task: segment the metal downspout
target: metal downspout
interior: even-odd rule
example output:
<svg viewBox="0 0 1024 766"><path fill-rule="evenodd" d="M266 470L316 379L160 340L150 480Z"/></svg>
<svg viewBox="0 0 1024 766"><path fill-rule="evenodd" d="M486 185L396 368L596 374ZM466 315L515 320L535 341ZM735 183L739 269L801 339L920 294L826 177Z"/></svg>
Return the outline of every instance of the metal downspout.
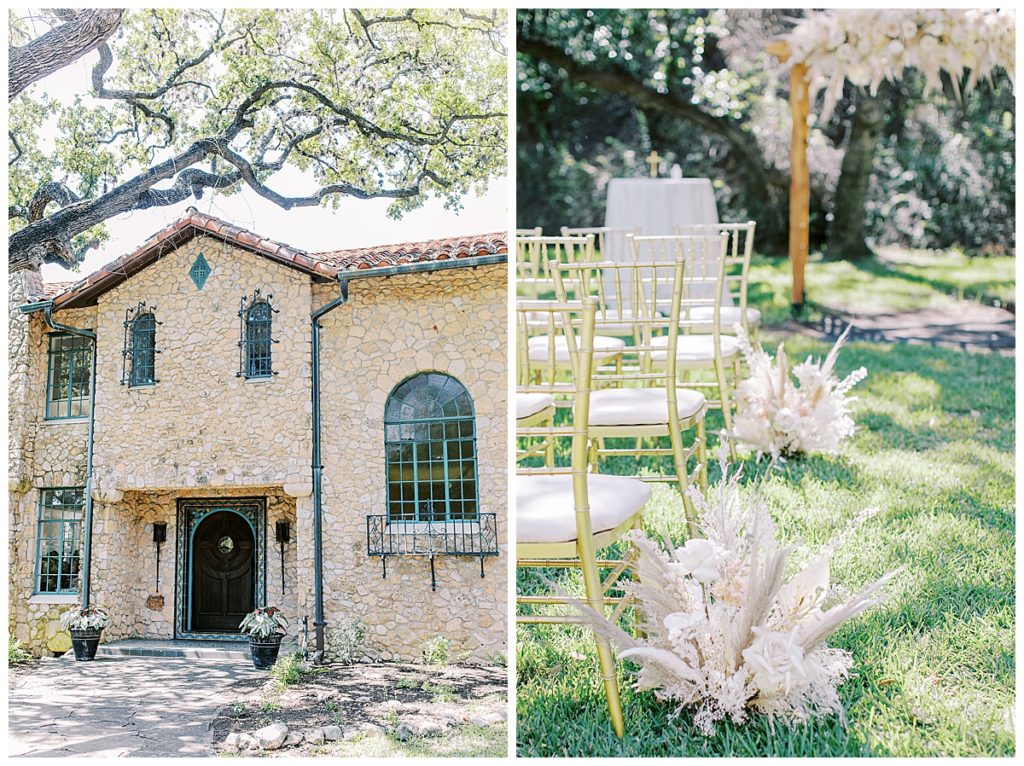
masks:
<svg viewBox="0 0 1024 766"><path fill-rule="evenodd" d="M82 608L88 608L90 604L91 552L91 540L93 520L93 468L96 382L97 360L97 336L95 332L62 324L52 319L53 303L51 301L22 307L23 313L31 313L41 308L44 320L51 329L90 339L92 344L90 390L90 400L87 447L86 488L83 529L83 553L81 573L81 590L80 599Z"/></svg>
<svg viewBox="0 0 1024 766"><path fill-rule="evenodd" d="M313 665L323 665L325 650L323 592L322 517L322 475L323 469L321 453L320 361L320 319L332 310L346 302L348 295L347 282L340 282L341 292L339 297L311 313L312 333L312 353L311 364L312 380L311 389L312 417L312 467L314 574L314 628L316 648L313 657Z"/></svg>

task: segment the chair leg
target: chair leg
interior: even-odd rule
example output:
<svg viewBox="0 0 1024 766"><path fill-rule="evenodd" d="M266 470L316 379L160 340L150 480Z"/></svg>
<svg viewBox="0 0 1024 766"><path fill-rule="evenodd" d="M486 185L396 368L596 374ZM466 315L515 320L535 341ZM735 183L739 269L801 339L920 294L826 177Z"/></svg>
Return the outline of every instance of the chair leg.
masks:
<svg viewBox="0 0 1024 766"><path fill-rule="evenodd" d="M720 397L722 413L726 432L731 433L732 429L732 417L730 391L730 386L727 378L722 360L716 356L714 364L718 385ZM729 446L730 459L734 461L737 459L734 443L730 439Z"/></svg>
<svg viewBox="0 0 1024 766"><path fill-rule="evenodd" d="M670 439L672 448L674 465L686 516L688 521L692 519L694 511L691 501L687 494L689 483L689 474L685 456L685 450L681 431L670 424Z"/></svg>
<svg viewBox="0 0 1024 766"><path fill-rule="evenodd" d="M544 452L545 466L550 468L554 466L555 460L555 438L549 434L543 438L545 438L545 447ZM548 427L554 427L554 414L552 414L551 418L544 423Z"/></svg>
<svg viewBox="0 0 1024 766"><path fill-rule="evenodd" d="M614 659L611 648L606 639L595 632L595 636L600 670L606 693L612 726L617 737L623 737L625 729ZM581 538L578 542L578 551L588 606L599 614L605 615L602 584L596 561L596 553L593 549L591 540Z"/></svg>
<svg viewBox="0 0 1024 766"><path fill-rule="evenodd" d="M706 495L708 487L708 459L707 440L706 421L703 416L697 425L697 435L698 441L697 457L700 464L699 483L702 492Z"/></svg>

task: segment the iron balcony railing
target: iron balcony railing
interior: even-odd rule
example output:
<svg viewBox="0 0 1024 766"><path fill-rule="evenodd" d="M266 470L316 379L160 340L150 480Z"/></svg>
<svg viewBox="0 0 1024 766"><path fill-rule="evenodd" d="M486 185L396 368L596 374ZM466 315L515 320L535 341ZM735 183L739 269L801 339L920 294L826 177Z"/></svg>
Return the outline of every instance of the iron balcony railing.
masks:
<svg viewBox="0 0 1024 766"><path fill-rule="evenodd" d="M368 555L381 557L384 578L387 578L387 558L393 556L415 556L426 557L430 559L432 589L436 591L436 576L434 562L435 556L458 556L479 557L481 577L484 577L484 557L498 555L497 519L495 513L483 513L474 518L422 521L389 518L386 514L368 515L366 519Z"/></svg>

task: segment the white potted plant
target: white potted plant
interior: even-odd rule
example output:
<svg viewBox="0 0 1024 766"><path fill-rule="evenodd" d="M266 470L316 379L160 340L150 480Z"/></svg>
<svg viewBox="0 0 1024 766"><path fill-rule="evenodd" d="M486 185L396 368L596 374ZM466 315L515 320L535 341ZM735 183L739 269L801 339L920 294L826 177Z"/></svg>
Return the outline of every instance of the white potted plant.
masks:
<svg viewBox="0 0 1024 766"><path fill-rule="evenodd" d="M63 613L60 620L61 628L70 632L75 657L76 661L90 661L94 659L103 629L109 625L110 619L108 612L104 608L95 606L85 607L78 605Z"/></svg>
<svg viewBox="0 0 1024 766"><path fill-rule="evenodd" d="M269 606L258 608L246 615L240 624L241 633L249 635L250 652L254 667L259 670L268 669L274 665L278 656L281 641L288 627L288 622L282 611L278 607Z"/></svg>

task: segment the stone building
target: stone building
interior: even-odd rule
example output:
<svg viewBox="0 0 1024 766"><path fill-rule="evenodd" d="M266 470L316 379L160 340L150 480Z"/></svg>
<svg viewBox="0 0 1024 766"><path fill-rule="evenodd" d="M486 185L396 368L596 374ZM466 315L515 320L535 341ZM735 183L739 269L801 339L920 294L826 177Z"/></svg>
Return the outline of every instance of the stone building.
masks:
<svg viewBox="0 0 1024 766"><path fill-rule="evenodd" d="M444 636L456 656L485 661L506 650L507 494L506 490L507 248L504 235L494 234L365 249L310 253L271 241L190 208L187 216L162 230L134 251L75 283L44 284L34 269L10 275L9 548L10 633L36 654L63 651L70 643L57 624L59 613L84 597L112 612L104 642L131 637L239 640L237 622L256 605L277 605L287 613L295 640L325 641L328 659L339 627L361 622L368 650L385 660L417 658L427 638Z"/></svg>

